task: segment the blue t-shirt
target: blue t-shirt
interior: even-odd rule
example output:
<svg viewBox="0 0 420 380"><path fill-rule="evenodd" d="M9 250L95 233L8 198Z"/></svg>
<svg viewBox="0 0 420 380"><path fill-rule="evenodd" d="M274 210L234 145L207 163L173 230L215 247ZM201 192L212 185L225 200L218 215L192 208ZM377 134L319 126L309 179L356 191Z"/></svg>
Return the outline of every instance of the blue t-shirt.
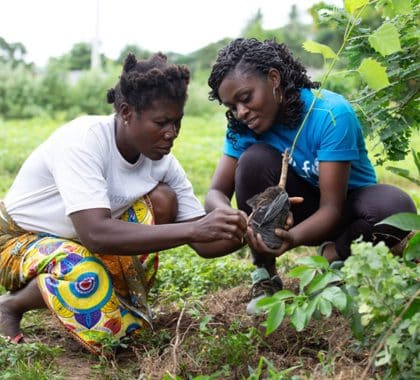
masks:
<svg viewBox="0 0 420 380"><path fill-rule="evenodd" d="M289 163L294 172L315 186L319 187L319 162L351 162L351 168L348 188L352 189L362 187L376 183L376 175L373 167L368 157L360 124L350 104L340 95L327 90L322 90L305 124L296 144L292 159ZM297 132L298 127L292 129L287 126L276 124L263 134L257 136L249 129L243 134L229 132L233 139L226 137L224 145L224 153L229 156L238 159L245 150L255 143L265 143L272 146L283 153L287 147L289 152ZM305 116L315 95L308 89L301 89L301 99L304 103L303 112Z"/></svg>

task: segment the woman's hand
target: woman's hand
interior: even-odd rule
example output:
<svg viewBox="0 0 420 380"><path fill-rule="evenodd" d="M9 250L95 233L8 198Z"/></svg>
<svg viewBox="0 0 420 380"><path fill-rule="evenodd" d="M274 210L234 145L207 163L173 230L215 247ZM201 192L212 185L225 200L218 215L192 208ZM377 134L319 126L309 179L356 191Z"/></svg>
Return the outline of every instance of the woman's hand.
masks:
<svg viewBox="0 0 420 380"><path fill-rule="evenodd" d="M268 258L271 257L278 257L296 246L292 233L282 229L275 229L275 234L282 239L282 243L280 247L275 249L269 248L264 242L260 233L255 234L251 227L248 227L246 238L247 243L252 249L256 253L260 256Z"/></svg>
<svg viewBox="0 0 420 380"><path fill-rule="evenodd" d="M262 256L271 257L277 257L296 246L295 240L292 233L288 231L293 227L294 223L293 216L292 212L289 212L287 219L283 228L276 228L274 232L277 236L281 238L282 242L281 246L275 249L269 248L264 242L260 233L256 234L249 225L246 236L246 240L251 249ZM290 197L289 201L291 205L301 203L305 200L301 197Z"/></svg>
<svg viewBox="0 0 420 380"><path fill-rule="evenodd" d="M242 242L247 231L247 215L243 211L230 208L217 208L202 218L195 221L194 224L192 239L195 242L210 242L218 240L229 240L234 239L240 242Z"/></svg>

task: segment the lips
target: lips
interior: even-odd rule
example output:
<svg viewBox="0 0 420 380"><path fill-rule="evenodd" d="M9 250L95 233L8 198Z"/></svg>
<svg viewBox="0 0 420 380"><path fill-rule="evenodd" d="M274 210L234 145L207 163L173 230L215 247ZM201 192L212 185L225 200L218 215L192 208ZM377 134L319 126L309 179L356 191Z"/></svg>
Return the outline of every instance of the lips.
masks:
<svg viewBox="0 0 420 380"><path fill-rule="evenodd" d="M258 118L251 118L253 119L249 119L246 121L244 122L247 124L248 128L250 128L252 130L256 128L258 124Z"/></svg>
<svg viewBox="0 0 420 380"><path fill-rule="evenodd" d="M170 146L163 147L159 147L158 150L164 154L168 154L171 151L172 145L168 145Z"/></svg>

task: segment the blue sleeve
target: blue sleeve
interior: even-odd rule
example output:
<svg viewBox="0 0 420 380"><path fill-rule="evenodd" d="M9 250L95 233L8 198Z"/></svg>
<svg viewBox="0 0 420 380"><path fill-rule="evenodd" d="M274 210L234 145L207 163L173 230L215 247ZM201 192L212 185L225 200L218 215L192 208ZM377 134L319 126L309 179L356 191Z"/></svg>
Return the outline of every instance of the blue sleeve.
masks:
<svg viewBox="0 0 420 380"><path fill-rule="evenodd" d="M361 129L359 122L353 111L347 111L340 114L334 118L330 118L330 122L326 124L321 132L320 145L317 155L319 161L350 161L359 159L358 138L359 132Z"/></svg>

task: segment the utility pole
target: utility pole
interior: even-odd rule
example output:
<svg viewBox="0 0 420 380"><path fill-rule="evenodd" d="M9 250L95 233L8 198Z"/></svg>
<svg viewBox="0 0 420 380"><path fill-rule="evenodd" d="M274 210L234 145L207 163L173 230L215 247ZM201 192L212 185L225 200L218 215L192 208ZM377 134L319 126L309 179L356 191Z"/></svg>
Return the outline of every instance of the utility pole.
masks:
<svg viewBox="0 0 420 380"><path fill-rule="evenodd" d="M100 0L96 0L96 16L95 29L95 33L91 46L91 69L94 69L98 67L100 63L99 51L100 41L99 36L100 14Z"/></svg>

